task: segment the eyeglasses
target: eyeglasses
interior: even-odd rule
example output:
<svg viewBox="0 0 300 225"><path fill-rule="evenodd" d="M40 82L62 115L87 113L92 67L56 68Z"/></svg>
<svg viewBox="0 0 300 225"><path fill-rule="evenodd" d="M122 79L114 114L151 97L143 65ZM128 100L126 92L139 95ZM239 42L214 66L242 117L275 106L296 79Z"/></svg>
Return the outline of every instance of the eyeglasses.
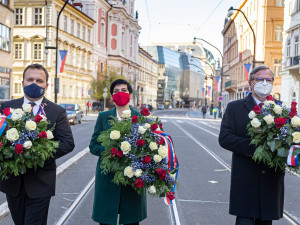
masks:
<svg viewBox="0 0 300 225"><path fill-rule="evenodd" d="M273 78L264 78L259 77L252 79L254 80L258 83L261 83L265 81L270 84L272 84L274 80Z"/></svg>

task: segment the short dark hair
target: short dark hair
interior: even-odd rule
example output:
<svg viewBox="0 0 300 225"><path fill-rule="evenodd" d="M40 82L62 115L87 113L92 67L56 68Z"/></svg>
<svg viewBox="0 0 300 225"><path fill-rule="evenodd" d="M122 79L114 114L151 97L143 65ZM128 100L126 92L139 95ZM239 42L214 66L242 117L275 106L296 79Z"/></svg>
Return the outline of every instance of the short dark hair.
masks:
<svg viewBox="0 0 300 225"><path fill-rule="evenodd" d="M122 79L118 79L116 80L112 83L110 87L110 92L112 96L113 94L113 90L116 85L122 84L126 84L127 86L127 88L129 92L130 95L133 91L131 84L126 80Z"/></svg>
<svg viewBox="0 0 300 225"><path fill-rule="evenodd" d="M25 72L29 69L34 69L43 70L45 72L46 76L46 83L48 83L48 80L49 76L48 71L40 64L36 63L34 64L28 65L25 69L23 73L23 81L25 78Z"/></svg>
<svg viewBox="0 0 300 225"><path fill-rule="evenodd" d="M272 70L268 67L265 65L261 65L253 69L250 73L250 81L254 79L256 73L262 70L269 70L271 73L273 78L274 78L274 74Z"/></svg>

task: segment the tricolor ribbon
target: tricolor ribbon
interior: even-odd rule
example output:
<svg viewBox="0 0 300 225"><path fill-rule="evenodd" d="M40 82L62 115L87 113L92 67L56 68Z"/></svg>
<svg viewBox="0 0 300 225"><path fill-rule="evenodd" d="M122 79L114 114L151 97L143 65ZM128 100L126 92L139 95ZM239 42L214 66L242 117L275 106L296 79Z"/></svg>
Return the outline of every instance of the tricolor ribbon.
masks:
<svg viewBox="0 0 300 225"><path fill-rule="evenodd" d="M0 136L1 136L5 129L7 125L6 119L10 119L10 118L12 114L10 114L6 117L2 117L1 121L0 122Z"/></svg>
<svg viewBox="0 0 300 225"><path fill-rule="evenodd" d="M297 167L299 166L299 154L297 155L293 155L293 152L298 148L300 148L300 145L292 145L289 150L289 154L287 158L287 165Z"/></svg>
<svg viewBox="0 0 300 225"><path fill-rule="evenodd" d="M44 109L45 105L44 104L40 104L39 109L37 113L37 115L41 115L39 114L46 116Z"/></svg>

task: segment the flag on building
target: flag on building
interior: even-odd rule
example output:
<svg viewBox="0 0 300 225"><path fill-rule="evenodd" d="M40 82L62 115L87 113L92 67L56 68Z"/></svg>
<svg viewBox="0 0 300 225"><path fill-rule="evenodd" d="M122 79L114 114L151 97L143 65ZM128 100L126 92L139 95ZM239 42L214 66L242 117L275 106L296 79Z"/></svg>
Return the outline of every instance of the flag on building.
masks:
<svg viewBox="0 0 300 225"><path fill-rule="evenodd" d="M212 93L211 88L212 87L208 86L208 96L211 97L212 97Z"/></svg>
<svg viewBox="0 0 300 225"><path fill-rule="evenodd" d="M249 77L252 65L253 64L244 64L244 68L246 80L249 82Z"/></svg>
<svg viewBox="0 0 300 225"><path fill-rule="evenodd" d="M65 61L66 61L67 53L69 51L63 50L59 50L58 56L57 69L58 73L62 73L64 69Z"/></svg>
<svg viewBox="0 0 300 225"><path fill-rule="evenodd" d="M206 95L206 93L205 88L202 88L202 96L205 97Z"/></svg>
<svg viewBox="0 0 300 225"><path fill-rule="evenodd" d="M220 89L220 79L221 81L220 77L221 78L219 75L217 78L216 76L214 80L215 82L215 91L219 91Z"/></svg>

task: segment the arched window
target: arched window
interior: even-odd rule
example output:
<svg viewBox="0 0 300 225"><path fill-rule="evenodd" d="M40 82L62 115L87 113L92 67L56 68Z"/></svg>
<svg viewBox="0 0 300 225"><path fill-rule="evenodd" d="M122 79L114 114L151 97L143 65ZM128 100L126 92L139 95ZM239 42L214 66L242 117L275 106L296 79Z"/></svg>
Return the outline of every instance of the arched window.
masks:
<svg viewBox="0 0 300 225"><path fill-rule="evenodd" d="M297 93L293 92L292 97L292 101L295 102L296 102L296 94Z"/></svg>

